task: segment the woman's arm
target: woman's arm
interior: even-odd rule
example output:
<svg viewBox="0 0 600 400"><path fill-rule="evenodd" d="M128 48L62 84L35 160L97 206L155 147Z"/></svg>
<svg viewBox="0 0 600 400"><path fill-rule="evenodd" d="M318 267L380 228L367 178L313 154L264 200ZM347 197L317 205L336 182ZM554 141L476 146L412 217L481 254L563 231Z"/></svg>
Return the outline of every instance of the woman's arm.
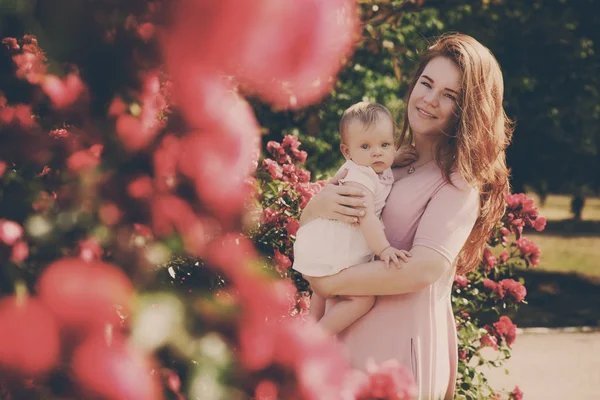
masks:
<svg viewBox="0 0 600 400"><path fill-rule="evenodd" d="M452 180L457 186L446 184L436 192L429 202L420 220L411 250L412 256L400 269L386 269L381 261L354 266L332 276L310 280L313 290L325 296L340 295L391 295L417 291L434 283L450 268L467 239L474 225L479 209L479 194L477 190L468 186L459 177Z"/></svg>
<svg viewBox="0 0 600 400"><path fill-rule="evenodd" d="M358 222L358 217L364 216L364 210L362 210L366 205L364 200L365 192L359 189L345 185L328 184L317 194L311 199L302 212L299 225L303 225L318 217L335 220L352 224Z"/></svg>
<svg viewBox="0 0 600 400"><path fill-rule="evenodd" d="M345 269L336 275L314 278L307 277L312 289L324 297L343 295L363 296L370 295L393 295L418 291L436 282L448 268L451 268L451 263L445 257L435 250L422 246L414 246L411 250L412 257L406 261L401 269L385 268L384 263L379 261L358 265Z"/></svg>

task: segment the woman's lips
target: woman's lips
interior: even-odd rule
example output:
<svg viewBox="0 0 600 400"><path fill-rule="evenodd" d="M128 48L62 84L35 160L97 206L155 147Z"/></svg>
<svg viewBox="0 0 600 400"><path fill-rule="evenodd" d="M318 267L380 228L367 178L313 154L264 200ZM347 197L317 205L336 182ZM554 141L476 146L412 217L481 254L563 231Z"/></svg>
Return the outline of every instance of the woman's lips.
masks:
<svg viewBox="0 0 600 400"><path fill-rule="evenodd" d="M418 107L416 107L419 114L425 117L425 118L436 119L438 118L436 117L430 113L427 112Z"/></svg>

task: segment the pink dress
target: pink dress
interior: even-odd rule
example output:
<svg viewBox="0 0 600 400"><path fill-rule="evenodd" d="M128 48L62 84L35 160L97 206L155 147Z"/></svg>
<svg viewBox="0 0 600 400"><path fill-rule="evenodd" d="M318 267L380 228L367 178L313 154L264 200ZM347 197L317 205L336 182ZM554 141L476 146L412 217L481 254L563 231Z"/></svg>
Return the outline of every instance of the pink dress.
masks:
<svg viewBox="0 0 600 400"><path fill-rule="evenodd" d="M395 183L387 200L382 216L388 240L396 248L409 250L414 246L424 246L437 251L449 260L452 265L436 283L417 292L398 295L378 296L374 308L339 335L355 368L364 369L369 357L378 363L395 358L411 372L418 386L419 400L453 399L458 361L455 322L451 306L451 289L455 272L455 260L473 227L479 211L479 195L477 190L469 186L456 174L452 175L453 186L445 182L435 162L431 162L416 169L413 174L407 175L405 169L396 171L402 178ZM327 300L329 305L336 300Z"/></svg>

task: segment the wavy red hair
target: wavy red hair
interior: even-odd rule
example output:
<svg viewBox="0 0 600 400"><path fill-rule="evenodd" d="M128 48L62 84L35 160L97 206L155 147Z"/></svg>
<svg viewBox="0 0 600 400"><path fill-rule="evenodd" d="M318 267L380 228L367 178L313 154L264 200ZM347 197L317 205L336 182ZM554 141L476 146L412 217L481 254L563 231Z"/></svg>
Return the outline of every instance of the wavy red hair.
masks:
<svg viewBox="0 0 600 400"><path fill-rule="evenodd" d="M480 214L471 233L459 255L457 273L463 274L476 268L480 261L487 241L505 211L505 195L510 192L509 171L506 164L505 150L510 142L513 130L513 124L504 111L503 104L504 87L502 73L498 62L489 50L472 37L462 34L450 34L438 38L423 54L407 93L406 104L419 78L429 61L437 57L444 57L454 62L462 72L461 96L458 100L457 114L458 118L452 129L442 134L436 146L436 161L442 170L445 179L451 183L450 175L455 170L470 184L480 191ZM405 111L400 136L399 143L411 143L414 137Z"/></svg>

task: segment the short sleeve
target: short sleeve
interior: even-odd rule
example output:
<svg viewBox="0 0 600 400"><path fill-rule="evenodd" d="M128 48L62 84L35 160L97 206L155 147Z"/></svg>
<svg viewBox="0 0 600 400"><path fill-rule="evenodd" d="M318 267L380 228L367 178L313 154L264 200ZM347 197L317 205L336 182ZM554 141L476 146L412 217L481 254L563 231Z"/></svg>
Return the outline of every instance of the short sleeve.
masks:
<svg viewBox="0 0 600 400"><path fill-rule="evenodd" d="M449 262L453 263L464 245L473 228L479 213L479 194L478 190L470 186L461 178L453 175L453 182L456 186L446 183L434 194L427 205L419 223L412 246L422 246L430 248L442 254Z"/></svg>
<svg viewBox="0 0 600 400"><path fill-rule="evenodd" d="M340 183L355 182L361 184L371 191L374 195L376 192L378 183L378 179L377 175L373 169L369 167L365 167L357 165L349 160L342 168L346 168L348 171L346 177L340 180Z"/></svg>

